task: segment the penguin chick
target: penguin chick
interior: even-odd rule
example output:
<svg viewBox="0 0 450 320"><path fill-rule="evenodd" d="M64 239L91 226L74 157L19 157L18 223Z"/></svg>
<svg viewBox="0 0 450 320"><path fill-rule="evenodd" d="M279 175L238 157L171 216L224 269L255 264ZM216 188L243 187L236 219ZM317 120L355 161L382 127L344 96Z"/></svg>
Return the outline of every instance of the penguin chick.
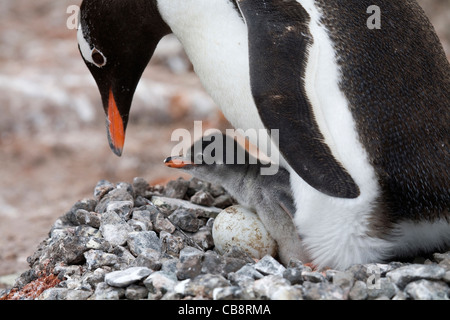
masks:
<svg viewBox="0 0 450 320"><path fill-rule="evenodd" d="M293 257L302 261L309 261L309 258L302 246L301 240L293 221L293 216L296 210L290 188L290 179L288 171L280 167L276 173L271 175L261 175L261 169L274 164L265 164L251 155L231 137L221 133L214 133L195 142L184 157L169 157L164 162L166 166L179 169L201 180L220 185L241 204L256 212L263 224L277 244L279 260L286 266Z"/></svg>

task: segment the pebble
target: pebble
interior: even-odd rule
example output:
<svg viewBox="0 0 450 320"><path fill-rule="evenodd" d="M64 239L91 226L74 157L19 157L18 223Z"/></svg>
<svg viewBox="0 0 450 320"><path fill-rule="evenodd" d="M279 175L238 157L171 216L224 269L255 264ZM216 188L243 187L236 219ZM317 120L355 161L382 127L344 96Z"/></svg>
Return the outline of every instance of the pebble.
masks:
<svg viewBox="0 0 450 320"><path fill-rule="evenodd" d="M108 285L121 288L126 287L129 285L145 278L152 273L151 269L144 267L132 267L124 270L116 271L109 273L105 276L105 281Z"/></svg>
<svg viewBox="0 0 450 320"><path fill-rule="evenodd" d="M18 289L35 280L42 274L53 273L61 280L59 284L42 292L36 299L43 300L138 300L142 299L159 300L183 299L246 300L258 299L287 300L450 300L450 251L437 252L425 258L419 257L409 262L392 261L382 264L369 264L355 265L345 270L313 271L301 261L292 260L285 266L269 254L256 261L236 246L224 255L216 252L211 232L215 218L224 207L236 204L223 188L196 179L186 180L180 178L163 186L151 186L142 178L135 178L132 183L122 183L114 184L105 180L98 182L94 189L93 198L78 201L64 214L56 220L50 230L48 238L41 242L34 253L27 260L31 268L17 278L13 287Z"/></svg>

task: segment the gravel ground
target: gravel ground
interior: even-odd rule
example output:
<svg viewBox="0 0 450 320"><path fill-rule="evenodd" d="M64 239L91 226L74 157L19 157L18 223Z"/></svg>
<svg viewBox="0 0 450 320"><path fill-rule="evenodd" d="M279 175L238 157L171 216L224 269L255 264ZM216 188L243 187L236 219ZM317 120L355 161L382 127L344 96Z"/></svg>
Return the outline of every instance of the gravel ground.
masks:
<svg viewBox="0 0 450 320"><path fill-rule="evenodd" d="M39 271L38 265L32 265L36 272L32 274L26 261L58 217L78 199L89 197L97 180L130 181L136 176L145 177L153 185L158 181L166 181L172 179L173 170L162 167L161 162L171 149L170 134L176 128L191 128L193 120L207 119L212 127L221 128L226 126L217 109L204 92L178 44L170 39L161 45L151 66L145 73L136 97L127 137L126 153L119 159L111 154L105 138L104 117L100 108L98 91L91 76L81 60L76 45L76 31L66 28L67 6L79 4L82 0L41 0L37 2L26 0L1 0L0 5L0 111L0 229L0 289L6 287L24 271L29 275L20 277L22 284L30 282L28 289L49 286L55 281L50 275ZM450 2L446 0L418 0L432 21L450 58ZM71 280L90 272L84 262L76 262ZM432 256L425 263L442 263L442 255ZM56 239L53 235L41 244L42 248ZM112 267L104 266L105 272ZM81 226L73 225L71 230ZM327 283L334 282L326 278Z"/></svg>
<svg viewBox="0 0 450 320"><path fill-rule="evenodd" d="M99 181L95 188L93 197L79 201L54 223L47 239L42 242L36 252L27 259L30 269L18 277L13 288L5 289L0 295L7 300L25 299L52 300L142 300L296 300L450 300L450 252L435 253L427 257L418 257L410 261L355 265L344 271L328 270L316 271L302 261L292 260L285 267L270 255L256 261L236 247L222 256L214 250L212 230L215 217L225 208L236 203L221 186L213 185L193 178L189 180L182 178L170 181L167 185L149 185L144 178L135 178L132 183L123 183L114 184L105 180Z"/></svg>

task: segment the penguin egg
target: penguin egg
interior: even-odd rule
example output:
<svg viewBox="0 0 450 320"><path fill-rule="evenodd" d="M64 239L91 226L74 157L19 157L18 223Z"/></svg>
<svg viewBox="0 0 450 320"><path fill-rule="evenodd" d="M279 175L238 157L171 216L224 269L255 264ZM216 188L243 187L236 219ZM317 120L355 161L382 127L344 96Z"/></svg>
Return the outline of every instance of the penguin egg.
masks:
<svg viewBox="0 0 450 320"><path fill-rule="evenodd" d="M242 206L236 205L227 208L220 212L214 221L212 234L216 249L220 254L224 254L230 251L235 246L248 253L253 259L260 259L266 255L276 256L276 243L270 235L257 215L251 211Z"/></svg>

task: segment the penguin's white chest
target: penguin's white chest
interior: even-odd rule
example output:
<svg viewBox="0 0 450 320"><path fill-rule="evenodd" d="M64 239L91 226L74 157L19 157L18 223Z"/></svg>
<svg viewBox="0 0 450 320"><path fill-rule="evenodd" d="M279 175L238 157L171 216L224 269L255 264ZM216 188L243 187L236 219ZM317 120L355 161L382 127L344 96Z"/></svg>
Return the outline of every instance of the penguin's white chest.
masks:
<svg viewBox="0 0 450 320"><path fill-rule="evenodd" d="M225 116L235 128L246 130L250 128L259 130L264 128L251 95L247 27L233 6L230 1L200 1L186 0L160 1L159 8L164 20L171 26L172 30L182 44L194 67L196 73L200 79L204 87L221 109Z"/></svg>

